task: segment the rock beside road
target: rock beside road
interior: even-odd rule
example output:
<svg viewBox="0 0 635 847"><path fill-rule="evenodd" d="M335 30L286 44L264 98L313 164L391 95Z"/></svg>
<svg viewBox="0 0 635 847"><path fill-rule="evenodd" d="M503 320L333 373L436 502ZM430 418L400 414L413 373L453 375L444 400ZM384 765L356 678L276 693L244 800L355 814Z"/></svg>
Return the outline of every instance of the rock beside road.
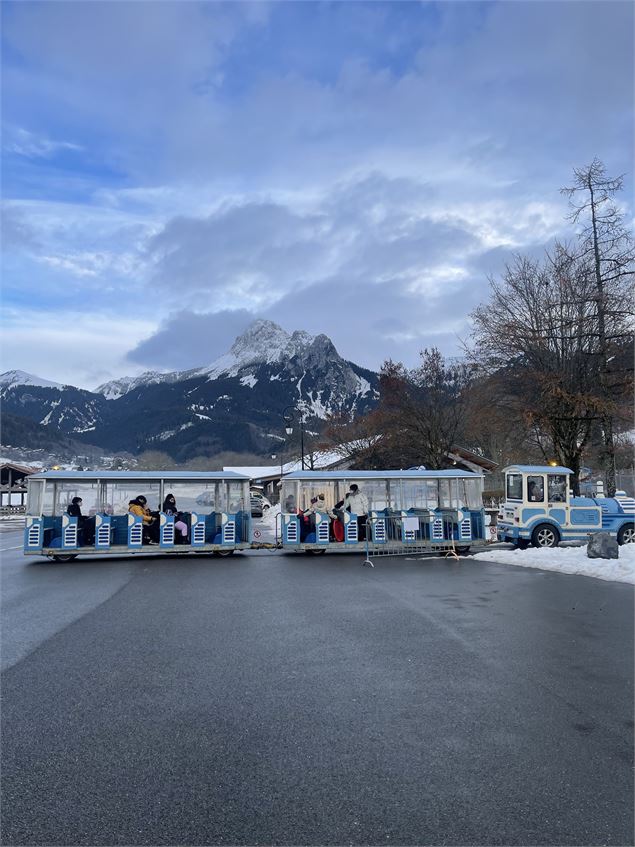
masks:
<svg viewBox="0 0 635 847"><path fill-rule="evenodd" d="M605 532L599 532L591 535L587 548L587 558L619 559L619 546L616 539Z"/></svg>

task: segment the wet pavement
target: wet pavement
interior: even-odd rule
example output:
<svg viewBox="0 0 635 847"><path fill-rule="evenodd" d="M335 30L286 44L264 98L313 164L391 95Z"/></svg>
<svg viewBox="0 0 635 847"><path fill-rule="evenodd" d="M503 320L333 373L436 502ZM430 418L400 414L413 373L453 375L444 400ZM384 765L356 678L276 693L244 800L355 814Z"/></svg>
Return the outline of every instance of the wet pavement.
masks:
<svg viewBox="0 0 635 847"><path fill-rule="evenodd" d="M633 844L633 586L472 560L382 558L366 569L361 556L296 556L265 552L227 558L137 557L55 564L21 556L19 533L2 533L2 844L515 844Z"/></svg>

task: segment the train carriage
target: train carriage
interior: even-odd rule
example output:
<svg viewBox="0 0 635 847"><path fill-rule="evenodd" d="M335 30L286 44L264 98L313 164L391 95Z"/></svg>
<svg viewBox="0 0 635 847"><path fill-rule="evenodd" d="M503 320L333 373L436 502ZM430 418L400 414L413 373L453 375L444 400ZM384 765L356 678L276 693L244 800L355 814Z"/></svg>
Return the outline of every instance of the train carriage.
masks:
<svg viewBox="0 0 635 847"><path fill-rule="evenodd" d="M157 555L172 553L209 553L227 555L250 547L250 520L249 477L234 472L96 472L49 471L31 475L28 480L27 511L24 535L24 554L43 555L58 561L69 561L80 555L92 554L152 552ZM140 495L144 495L153 518L152 524L144 526L143 516L130 512L130 503ZM175 495L178 515L162 512L162 506L168 493ZM80 517L69 514L69 507L78 496L82 501Z"/></svg>
<svg viewBox="0 0 635 847"><path fill-rule="evenodd" d="M459 470L430 471L418 469L403 471L299 471L286 475L282 480L281 503L281 540L283 549L290 551L320 553L336 551L408 552L418 550L443 550L456 549L465 553L472 543L485 541L485 523L482 499L483 475ZM352 500L346 496L353 486L357 486L357 496Z"/></svg>

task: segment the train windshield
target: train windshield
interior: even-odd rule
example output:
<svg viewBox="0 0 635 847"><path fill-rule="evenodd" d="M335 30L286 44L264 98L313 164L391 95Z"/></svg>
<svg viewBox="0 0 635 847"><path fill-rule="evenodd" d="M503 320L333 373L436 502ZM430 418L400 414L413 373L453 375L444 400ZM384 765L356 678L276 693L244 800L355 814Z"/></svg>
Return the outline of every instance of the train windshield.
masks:
<svg viewBox="0 0 635 847"><path fill-rule="evenodd" d="M516 500L520 501L523 499L522 494L522 474L518 473L508 473L506 476L506 500Z"/></svg>

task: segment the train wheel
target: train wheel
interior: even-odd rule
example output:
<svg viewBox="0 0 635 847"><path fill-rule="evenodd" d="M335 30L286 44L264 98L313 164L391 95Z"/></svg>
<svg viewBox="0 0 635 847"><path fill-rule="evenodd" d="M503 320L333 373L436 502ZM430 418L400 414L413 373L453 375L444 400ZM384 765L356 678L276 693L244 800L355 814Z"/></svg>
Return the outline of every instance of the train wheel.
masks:
<svg viewBox="0 0 635 847"><path fill-rule="evenodd" d="M54 561L58 563L67 563L77 558L77 554L67 554L63 555L53 555L49 557Z"/></svg>
<svg viewBox="0 0 635 847"><path fill-rule="evenodd" d="M465 555L469 554L470 549L470 545L466 545L468 546L457 546L456 549L457 554L461 555Z"/></svg>
<svg viewBox="0 0 635 847"><path fill-rule="evenodd" d="M308 553L312 555L322 555L326 553L326 548L313 548L315 549L310 549L306 551Z"/></svg>
<svg viewBox="0 0 635 847"><path fill-rule="evenodd" d="M635 543L635 524L624 524L620 529L617 536L617 540L619 545Z"/></svg>
<svg viewBox="0 0 635 847"><path fill-rule="evenodd" d="M532 543L534 547L543 547L552 548L557 546L560 540L560 536L558 530L550 524L540 524L532 531Z"/></svg>
<svg viewBox="0 0 635 847"><path fill-rule="evenodd" d="M230 549L232 550L215 551L214 555L222 557L226 557L234 554L234 549Z"/></svg>

